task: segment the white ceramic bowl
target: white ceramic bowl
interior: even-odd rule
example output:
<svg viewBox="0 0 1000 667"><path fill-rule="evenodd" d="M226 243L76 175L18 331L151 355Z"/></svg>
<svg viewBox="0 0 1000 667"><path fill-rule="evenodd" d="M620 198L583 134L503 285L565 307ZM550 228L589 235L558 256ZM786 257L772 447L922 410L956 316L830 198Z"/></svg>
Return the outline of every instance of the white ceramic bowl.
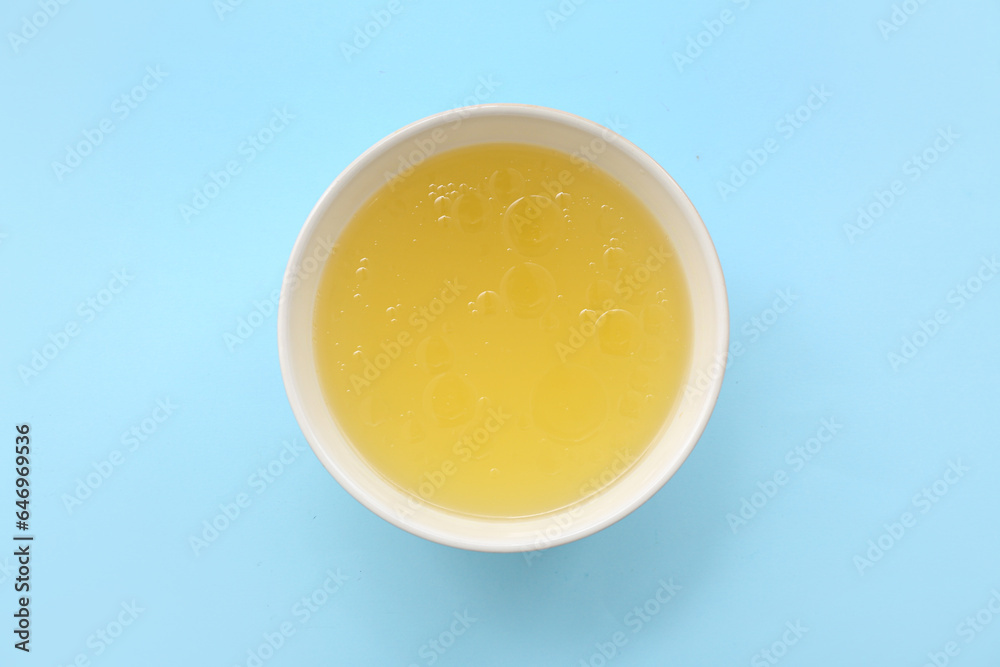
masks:
<svg viewBox="0 0 1000 667"><path fill-rule="evenodd" d="M536 550L570 542L609 526L644 503L677 471L700 437L711 414L721 386L728 345L728 306L723 275L712 241L695 208L674 180L648 155L613 131L583 118L548 108L514 104L486 104L435 114L396 131L363 153L334 180L311 212L293 248L282 288L278 317L278 341L281 369L289 401L306 439L324 466L349 493L382 518L412 533L445 545L481 551L506 552ZM620 477L601 492L566 509L540 516L508 519L488 519L459 515L430 505L388 483L365 462L347 440L324 401L314 362L312 336L313 308L322 267L330 241L336 238L361 204L386 182L386 173L395 174L431 155L470 144L517 141L552 148L588 159L629 188L659 220L669 236L682 263L691 296L694 332L687 395L674 409L651 448Z"/></svg>

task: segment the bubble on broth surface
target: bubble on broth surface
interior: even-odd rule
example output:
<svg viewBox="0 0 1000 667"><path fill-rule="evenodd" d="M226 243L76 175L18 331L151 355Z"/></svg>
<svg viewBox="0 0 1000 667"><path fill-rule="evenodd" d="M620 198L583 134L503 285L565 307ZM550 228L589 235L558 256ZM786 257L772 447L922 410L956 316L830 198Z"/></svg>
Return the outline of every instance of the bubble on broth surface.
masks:
<svg viewBox="0 0 1000 667"><path fill-rule="evenodd" d="M555 282L548 270L538 264L529 262L524 262L515 265L506 272L501 281L501 291L510 311L516 316L522 318L532 318L541 316L548 308L555 295Z"/></svg>

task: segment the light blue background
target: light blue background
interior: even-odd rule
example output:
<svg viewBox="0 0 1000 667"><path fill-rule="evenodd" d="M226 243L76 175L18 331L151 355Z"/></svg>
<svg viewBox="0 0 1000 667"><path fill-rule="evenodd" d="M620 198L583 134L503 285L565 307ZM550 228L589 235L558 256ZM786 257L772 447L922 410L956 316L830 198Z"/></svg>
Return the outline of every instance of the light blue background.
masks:
<svg viewBox="0 0 1000 667"><path fill-rule="evenodd" d="M435 663L441 665L600 665L596 647L621 630L629 640L608 665L748 665L797 621L809 629L780 665L921 665L952 640L962 651L951 664L982 667L1000 662L1000 617L966 643L956 627L1000 590L998 347L1000 280L989 282L960 310L947 296L1000 249L999 205L1000 7L987 0L928 1L886 40L877 24L892 17L892 2L616 2L589 0L551 26L559 2L402 2L402 11L348 63L340 48L388 2L245 2L220 17L210 0L190 2L71 1L16 50L9 38L40 5L14 0L1 9L0 310L3 314L0 413L0 545L13 533L13 426L27 421L32 427L33 649L28 657L12 649L13 575L0 570L0 664L68 665L81 653L94 665L247 665L247 654L287 620L297 631L265 665L428 665L420 648L449 628L456 611L478 619ZM309 451L300 455L259 495L249 477L279 456L285 440L305 444L285 398L277 361L274 313L234 350L223 339L277 288L299 227L326 186L358 153L400 126L473 97L480 77L500 84L480 101L538 103L624 126L622 133L664 165L697 205L717 245L729 288L733 340L746 346L732 364L708 430L682 470L645 506L602 533L533 558L464 552L426 542L385 523L344 493ZM851 244L843 227L897 178L907 187L888 212ZM204 211L186 223L178 208L232 159L243 168ZM735 535L726 518L780 469L790 481ZM241 492L253 502L197 557L188 540ZM61 181L51 164L107 117L115 130ZM887 357L940 308L950 319L912 360L894 370ZM918 521L880 560L859 574L855 560L906 510ZM772 136L780 149L725 201L717 184ZM823 417L844 427L801 472L792 472L785 453L815 435ZM960 138L917 181L905 175L903 164L949 126ZM63 498L116 449L125 460L82 504L68 511ZM296 116L251 163L239 153L240 144L267 124L275 107ZM38 375L23 381L18 371L71 320L81 329ZM681 72L673 57L726 8L734 20ZM350 579L304 624L292 608L337 569ZM99 656L87 640L134 600L145 611ZM959 459L970 470L925 514L911 500ZM682 590L636 633L625 616L671 578ZM168 397L179 408L131 453L120 438ZM91 322L78 309L124 267L135 279ZM167 76L125 120L111 106L158 65ZM813 85L832 95L790 139L775 124L807 101ZM750 333L781 289L798 298L765 332Z"/></svg>

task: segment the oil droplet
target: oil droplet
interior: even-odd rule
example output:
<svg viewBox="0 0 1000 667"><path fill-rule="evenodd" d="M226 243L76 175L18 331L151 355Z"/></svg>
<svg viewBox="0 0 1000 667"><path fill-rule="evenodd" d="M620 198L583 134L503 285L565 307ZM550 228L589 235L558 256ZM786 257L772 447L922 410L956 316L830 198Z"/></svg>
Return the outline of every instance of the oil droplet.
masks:
<svg viewBox="0 0 1000 667"><path fill-rule="evenodd" d="M588 368L562 363L548 372L534 387L530 400L532 417L535 423L556 439L580 441L592 434L604 424L607 416L607 398L605 390L595 373Z"/></svg>
<svg viewBox="0 0 1000 667"><path fill-rule="evenodd" d="M648 336L642 344L640 352L640 358L643 362L650 363L654 363L660 360L663 355L663 350L659 339Z"/></svg>
<svg viewBox="0 0 1000 667"><path fill-rule="evenodd" d="M438 216L447 215L451 209L451 200L445 196L437 196L434 202L434 209Z"/></svg>
<svg viewBox="0 0 1000 667"><path fill-rule="evenodd" d="M608 269L615 270L621 269L625 265L627 257L625 251L621 247L613 246L606 249L603 255L604 264Z"/></svg>
<svg viewBox="0 0 1000 667"><path fill-rule="evenodd" d="M389 415L389 410L383 399L374 394L362 399L361 412L366 423L371 426L377 426L385 422Z"/></svg>
<svg viewBox="0 0 1000 667"><path fill-rule="evenodd" d="M492 404L489 398L485 396L481 396L476 402L475 413L475 418L480 419L485 416L486 412Z"/></svg>
<svg viewBox="0 0 1000 667"><path fill-rule="evenodd" d="M476 305L479 312L485 315L490 315L494 314L499 310L501 303L499 295L495 292L491 290L487 290L480 293L477 298Z"/></svg>
<svg viewBox="0 0 1000 667"><path fill-rule="evenodd" d="M452 216L457 218L462 229L467 232L479 232L486 226L488 207L484 197L476 191L469 191L458 196L452 208Z"/></svg>
<svg viewBox="0 0 1000 667"><path fill-rule="evenodd" d="M358 281L363 281L367 279L369 274L369 270L366 267L362 266L355 271L355 275Z"/></svg>
<svg viewBox="0 0 1000 667"><path fill-rule="evenodd" d="M501 281L501 291L510 311L516 316L522 318L532 318L541 316L548 308L554 296L555 290L555 283L550 273L543 267L535 263L525 262L513 266L506 272Z"/></svg>
<svg viewBox="0 0 1000 667"><path fill-rule="evenodd" d="M423 441L426 436L426 432L419 420L415 418L411 418L406 424L405 429L405 435L409 442L416 443Z"/></svg>
<svg viewBox="0 0 1000 667"><path fill-rule="evenodd" d="M615 294L614 289L609 281L605 280L597 280L588 287L587 294L587 302L589 307L594 310L602 312L613 307L615 300Z"/></svg>
<svg viewBox="0 0 1000 667"><path fill-rule="evenodd" d="M489 179L489 187L491 195L504 202L510 201L514 198L521 196L524 191L525 180L521 172L513 168L506 168L493 172Z"/></svg>
<svg viewBox="0 0 1000 667"><path fill-rule="evenodd" d="M505 228L509 239L517 251L523 255L531 257L540 257L554 248L564 221L563 220L561 207L545 195L532 195L515 200L507 209L504 215Z"/></svg>
<svg viewBox="0 0 1000 667"><path fill-rule="evenodd" d="M612 234L618 231L621 225L621 219L609 205L602 205L598 214L597 225L598 232L603 236Z"/></svg>
<svg viewBox="0 0 1000 667"><path fill-rule="evenodd" d="M450 367L452 360L452 349L448 342L442 337L438 335L433 335L426 338L418 345L417 352L418 359L426 371L434 375L444 372Z"/></svg>
<svg viewBox="0 0 1000 667"><path fill-rule="evenodd" d="M428 385L424 395L425 408L435 419L440 426L454 426L462 424L468 421L474 413L476 398L474 389L469 382L454 372L448 372L433 378Z"/></svg>
<svg viewBox="0 0 1000 667"><path fill-rule="evenodd" d="M631 313L621 309L613 309L604 313L597 321L598 337L601 349L606 353L624 356L630 355L637 350L641 341L639 320Z"/></svg>

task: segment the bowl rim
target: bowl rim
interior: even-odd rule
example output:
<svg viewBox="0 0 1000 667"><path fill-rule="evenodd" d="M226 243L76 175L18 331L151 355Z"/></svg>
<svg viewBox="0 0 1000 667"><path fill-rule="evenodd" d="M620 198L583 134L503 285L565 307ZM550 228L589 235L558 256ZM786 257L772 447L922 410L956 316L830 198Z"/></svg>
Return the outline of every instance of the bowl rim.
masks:
<svg viewBox="0 0 1000 667"><path fill-rule="evenodd" d="M298 234L283 275L277 317L277 341L281 373L288 400L298 424L311 448L325 468L347 492L363 505L386 521L408 532L433 542L467 550L501 553L527 552L559 546L598 532L626 517L652 497L679 470L701 438L715 408L728 364L729 340L729 317L728 298L722 266L708 230L694 205L666 169L638 146L608 127L569 112L537 105L517 103L488 103L455 108L429 115L391 132L364 151L337 175L311 210ZM566 125L590 135L604 138L613 137L615 146L646 171L668 194L683 213L684 223L691 227L703 256L713 302L711 306L718 324L715 340L711 343L712 356L721 366L719 373L709 375L710 384L700 394L693 427L671 464L658 471L655 482L615 510L585 525L572 527L539 547L526 541L504 542L502 536L488 542L446 531L436 530L415 521L402 519L368 493L367 489L341 468L329 450L320 443L303 405L298 379L291 360L291 308L287 294L288 286L309 249L326 211L349 182L384 152L445 121L451 121L457 115L464 119L474 116L525 116ZM504 524L518 519L493 519L484 517L482 521ZM570 506L553 512L565 512Z"/></svg>

